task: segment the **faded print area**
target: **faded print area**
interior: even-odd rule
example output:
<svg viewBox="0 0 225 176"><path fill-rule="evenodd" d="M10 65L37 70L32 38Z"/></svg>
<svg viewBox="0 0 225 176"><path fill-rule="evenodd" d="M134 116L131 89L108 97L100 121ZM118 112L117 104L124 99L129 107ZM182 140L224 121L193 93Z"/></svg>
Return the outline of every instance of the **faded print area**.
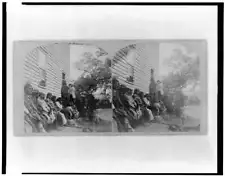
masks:
<svg viewBox="0 0 225 176"><path fill-rule="evenodd" d="M23 78L24 104L23 117L17 121L23 122L21 130L25 134L57 134L61 135L68 134L100 133L107 134L160 134L158 133L170 134L199 133L206 122L206 90L206 74L204 70L206 69L206 46L204 41L184 41L180 40L172 41L164 40L96 40L88 41L84 41L42 42L38 41L28 42L16 42L17 49L14 55L23 59Z"/></svg>
<svg viewBox="0 0 225 176"><path fill-rule="evenodd" d="M35 44L32 49L29 42L23 42L22 52L24 53L24 132L28 134L33 133L43 133L56 134L60 133L99 132L112 132L111 85L111 78L110 61L107 55L108 53L94 44L84 43L72 43L68 42L56 43L44 43L40 44L33 42Z"/></svg>
<svg viewBox="0 0 225 176"><path fill-rule="evenodd" d="M113 113L114 123L118 132L137 132L152 133L187 132L200 132L200 129L203 116L201 105L201 100L202 96L201 91L201 82L200 75L201 73L200 62L205 62L205 43L202 41L193 42L195 41L172 41L174 42L162 41L138 41L122 49L117 53L113 59L112 73L113 75Z"/></svg>

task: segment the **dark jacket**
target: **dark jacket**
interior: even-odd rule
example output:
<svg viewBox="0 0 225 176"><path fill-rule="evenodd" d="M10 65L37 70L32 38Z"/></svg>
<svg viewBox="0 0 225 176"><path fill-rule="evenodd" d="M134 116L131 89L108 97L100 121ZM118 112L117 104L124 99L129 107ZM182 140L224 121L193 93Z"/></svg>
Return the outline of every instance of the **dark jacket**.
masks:
<svg viewBox="0 0 225 176"><path fill-rule="evenodd" d="M62 97L67 96L69 96L69 87L67 85L63 85L61 89L61 93Z"/></svg>

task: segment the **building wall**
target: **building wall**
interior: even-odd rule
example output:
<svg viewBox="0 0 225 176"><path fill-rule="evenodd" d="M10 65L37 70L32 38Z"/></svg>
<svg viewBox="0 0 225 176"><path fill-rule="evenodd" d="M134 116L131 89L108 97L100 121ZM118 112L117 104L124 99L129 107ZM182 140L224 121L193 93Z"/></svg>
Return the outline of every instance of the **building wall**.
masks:
<svg viewBox="0 0 225 176"><path fill-rule="evenodd" d="M68 78L70 77L70 45L67 43L58 43L60 44L48 45L48 47L47 47L49 52L53 54L56 61L60 66L66 73Z"/></svg>
<svg viewBox="0 0 225 176"><path fill-rule="evenodd" d="M123 84L131 88L132 89L136 88L134 87L136 86L126 81L126 79L129 75L129 71L130 67L128 63L124 60L126 60L126 57L121 55L118 55L117 57L118 59L116 63L113 59L112 70L112 76L113 76L117 77L121 84Z"/></svg>
<svg viewBox="0 0 225 176"><path fill-rule="evenodd" d="M66 79L68 82L69 76L69 68L70 70L69 63L69 59L70 61L69 54L69 45L65 44L50 44L29 42L23 42L19 52L22 52L19 54L23 57L24 65L24 83L28 82L29 81L32 85L33 87L46 94L46 93L51 92L53 95L60 96L62 81L62 72L66 72ZM40 86L39 83L41 79L40 72L40 68L38 62L40 54L41 53L43 53L46 59L46 86L44 87Z"/></svg>
<svg viewBox="0 0 225 176"><path fill-rule="evenodd" d="M153 69L154 69L155 73L155 79L158 79L159 71L159 44L155 42L151 42L151 43L138 44L137 47L137 51L138 55L137 56L137 60L139 64L137 67L138 72L135 73L135 84L141 85L140 86L142 91L147 92L145 93L149 92L150 76L150 70Z"/></svg>
<svg viewBox="0 0 225 176"><path fill-rule="evenodd" d="M129 76L130 65L125 60L129 59L122 56L121 55L121 59L113 66L112 70L112 74L117 77L122 84L124 84L130 88L133 89L137 88L144 92L149 92L150 76L150 71L152 67L155 71L155 79L159 78L158 77L159 71L159 45L158 43L150 42L152 43L147 42L149 43L142 43L136 44L136 49L134 50L136 53L133 65L134 67L134 82L132 83L128 83L130 82L126 81L126 77Z"/></svg>

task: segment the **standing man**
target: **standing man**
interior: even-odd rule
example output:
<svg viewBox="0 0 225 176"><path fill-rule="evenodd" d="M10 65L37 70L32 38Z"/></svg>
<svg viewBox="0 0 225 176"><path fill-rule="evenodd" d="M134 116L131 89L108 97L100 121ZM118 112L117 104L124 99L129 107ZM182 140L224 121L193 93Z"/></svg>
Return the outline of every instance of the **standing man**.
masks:
<svg viewBox="0 0 225 176"><path fill-rule="evenodd" d="M175 112L177 117L181 117L183 113L184 101L184 96L182 92L181 88L179 88L175 90L174 102L175 106Z"/></svg>
<svg viewBox="0 0 225 176"><path fill-rule="evenodd" d="M70 98L70 102L74 105L75 104L75 100L76 96L75 93L76 91L74 85L70 84L69 85L69 90Z"/></svg>
<svg viewBox="0 0 225 176"><path fill-rule="evenodd" d="M86 95L87 103L87 109L90 122L91 121L93 121L95 117L94 118L95 114L93 113L95 113L97 101L94 97L92 93L92 89L91 88L88 92L87 97Z"/></svg>
<svg viewBox="0 0 225 176"><path fill-rule="evenodd" d="M76 99L75 104L80 115L81 113L82 115L82 105L81 98L82 100L81 95L81 93L82 89L80 85L79 84L77 89L75 89L75 93Z"/></svg>
<svg viewBox="0 0 225 176"><path fill-rule="evenodd" d="M158 80L157 83L156 88L159 102L160 101L162 101L162 97L164 93L163 90L163 83L162 82Z"/></svg>
<svg viewBox="0 0 225 176"><path fill-rule="evenodd" d="M63 107L65 107L69 106L69 97L70 99L69 94L69 87L68 87L66 82L64 79L62 83L61 93L62 103Z"/></svg>
<svg viewBox="0 0 225 176"><path fill-rule="evenodd" d="M158 101L158 97L156 91L156 84L154 76L154 69L151 69L151 75L150 79L149 92L151 99L151 103L156 103L154 102Z"/></svg>

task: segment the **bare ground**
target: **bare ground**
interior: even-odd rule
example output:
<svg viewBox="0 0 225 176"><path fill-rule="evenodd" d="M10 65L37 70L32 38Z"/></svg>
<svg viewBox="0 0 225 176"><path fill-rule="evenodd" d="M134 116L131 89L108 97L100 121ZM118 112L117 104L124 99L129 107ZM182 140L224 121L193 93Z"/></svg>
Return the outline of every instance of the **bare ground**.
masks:
<svg viewBox="0 0 225 176"><path fill-rule="evenodd" d="M80 118L83 119L78 121L75 123L81 127L79 128L75 126L72 126L60 127L56 130L52 131L53 132L73 132L112 132L112 109L98 109L96 114L100 119L100 120L97 124L95 123L89 122L91 121L87 121L83 120L86 118Z"/></svg>
<svg viewBox="0 0 225 176"><path fill-rule="evenodd" d="M83 127L82 128L78 128L73 126L63 127L58 128L57 131L53 131L56 132L82 132L86 131L83 129L89 129L94 132L112 132L112 130L116 132L117 130L113 129L115 128L112 124L112 109L98 109L97 112L97 116L101 119L98 124L96 124L86 121L80 121L78 124ZM185 121L184 124L183 128L185 132L192 131L200 131L200 129L198 126L200 123L201 114L201 110L199 106L188 106L190 107L185 107L184 112L188 116ZM172 116L171 116L169 120L165 121L166 124L154 123L150 125L142 125L138 126L135 130L135 132L159 133L169 132L172 131L168 129L169 125L181 125L181 119L176 117Z"/></svg>
<svg viewBox="0 0 225 176"><path fill-rule="evenodd" d="M182 125L182 122L180 118L174 116L170 116L169 120L166 120L163 124L157 123L153 123L149 126L142 125L138 126L135 130L137 132L148 132L158 133L162 132L162 133L166 132L170 132L171 130L168 129L169 125L172 125L182 126L184 132L198 132L200 131L200 127L199 127L201 115L201 110L200 106L187 106L189 107L185 107L184 112L185 116L186 114L187 116L184 122L184 125ZM166 125L167 123L168 125Z"/></svg>

